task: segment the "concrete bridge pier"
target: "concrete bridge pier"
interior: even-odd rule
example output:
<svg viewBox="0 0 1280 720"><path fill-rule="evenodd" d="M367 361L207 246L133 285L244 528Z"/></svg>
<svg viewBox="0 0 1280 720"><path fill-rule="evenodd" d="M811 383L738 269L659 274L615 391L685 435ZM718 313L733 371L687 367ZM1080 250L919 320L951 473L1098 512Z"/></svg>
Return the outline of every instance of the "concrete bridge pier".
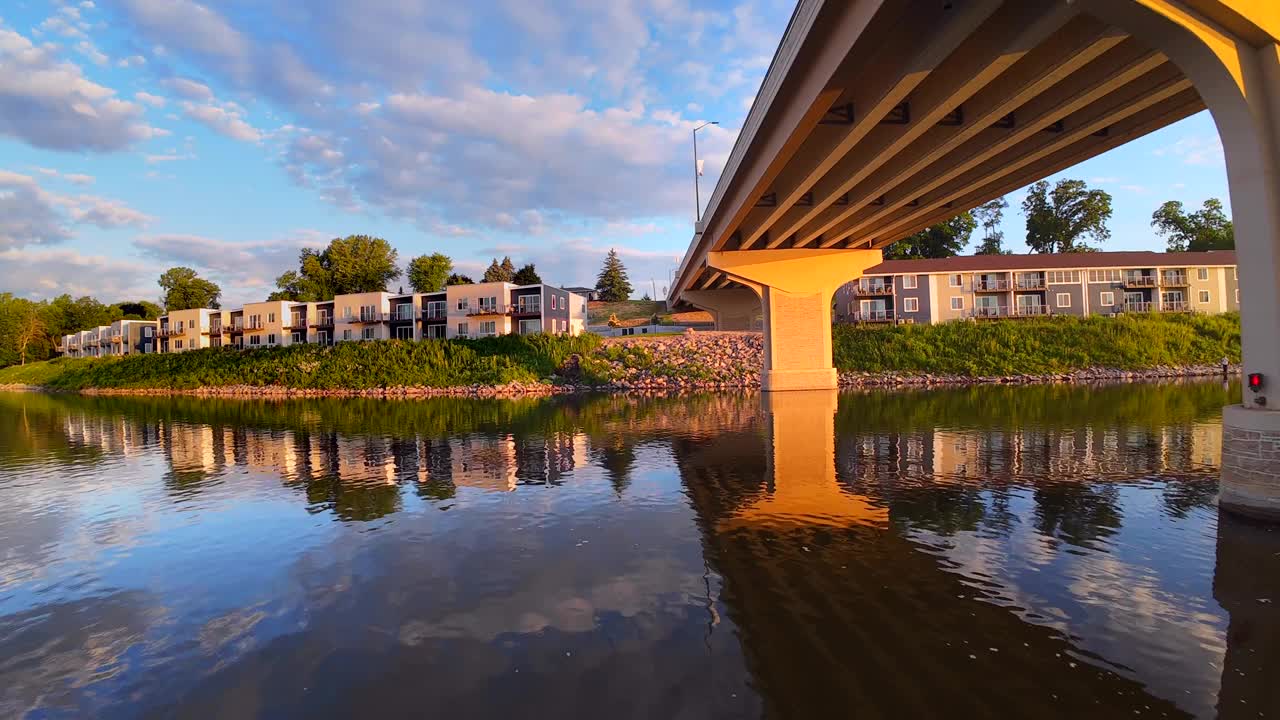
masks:
<svg viewBox="0 0 1280 720"><path fill-rule="evenodd" d="M815 249L778 249L774 250L710 252L706 264L746 286L758 298L762 316L765 348L762 387L765 391L826 390L837 388L837 375L832 363L831 325L832 313L831 303L835 292L841 285L862 276L865 270L881 262L881 250Z"/></svg>

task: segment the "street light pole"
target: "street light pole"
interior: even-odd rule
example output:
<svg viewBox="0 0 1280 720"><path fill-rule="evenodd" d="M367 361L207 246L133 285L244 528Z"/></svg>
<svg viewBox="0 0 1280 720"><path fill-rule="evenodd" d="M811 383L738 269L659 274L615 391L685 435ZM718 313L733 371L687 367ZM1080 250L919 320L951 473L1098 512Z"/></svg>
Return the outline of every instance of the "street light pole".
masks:
<svg viewBox="0 0 1280 720"><path fill-rule="evenodd" d="M695 171L695 233L697 230L697 225L700 221L701 212L700 197L700 170L698 165L697 148L697 132L709 125L719 125L718 121L707 121L693 129L693 151Z"/></svg>

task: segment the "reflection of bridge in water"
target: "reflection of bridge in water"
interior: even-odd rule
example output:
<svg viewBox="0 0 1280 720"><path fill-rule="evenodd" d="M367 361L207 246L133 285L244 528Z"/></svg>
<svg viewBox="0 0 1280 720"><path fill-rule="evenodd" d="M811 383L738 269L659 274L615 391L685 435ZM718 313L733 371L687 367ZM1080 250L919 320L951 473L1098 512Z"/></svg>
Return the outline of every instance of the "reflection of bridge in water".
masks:
<svg viewBox="0 0 1280 720"><path fill-rule="evenodd" d="M1213 395L1193 407L1157 407L1154 414L1178 418L1173 424L1148 423L1126 411L1074 428L1043 415L1002 425L940 413L948 393L854 396L820 393L745 397L532 404L523 419L473 423L452 433L359 431L358 424L300 421L285 409L242 425L194 411L150 418L144 413L98 412L91 402L58 417L72 450L138 454L161 450L177 493L199 495L207 479L233 467L278 476L300 490L310 509L348 521L371 520L399 512L406 491L445 506L462 493L519 492L528 485L572 484L583 467L596 462L623 496L644 448L672 453L702 530L704 558L724 582L718 602L736 626L754 679L771 716L971 716L1121 714L1188 711L1246 718L1280 711L1276 691L1261 678L1280 661L1275 611L1256 599L1274 596L1280 547L1272 536L1225 516L1216 538L1188 544L1188 562L1215 563L1213 596L1229 614L1181 606L1193 592L1175 577L1145 576L1126 557L1125 533L1165 531L1189 513L1212 513L1219 437ZM1165 484L1157 508L1135 506L1124 492L1135 477ZM1108 616L1102 605L1115 591L1143 595L1123 606L1134 615ZM942 419L932 424L887 409L926 406ZM984 565L993 557L1006 558L1006 566ZM1031 576L1015 560L1038 569Z"/></svg>

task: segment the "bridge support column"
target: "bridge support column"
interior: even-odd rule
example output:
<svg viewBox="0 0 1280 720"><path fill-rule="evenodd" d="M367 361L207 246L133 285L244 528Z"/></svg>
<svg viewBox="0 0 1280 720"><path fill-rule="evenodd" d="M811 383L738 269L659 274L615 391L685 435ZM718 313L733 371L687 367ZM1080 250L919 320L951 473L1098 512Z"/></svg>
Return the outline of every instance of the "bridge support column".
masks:
<svg viewBox="0 0 1280 720"><path fill-rule="evenodd" d="M762 386L765 391L833 389L837 387L837 375L832 363L831 328L831 302L836 289L845 283L860 277L866 269L882 262L880 250L816 249L779 249L775 250L710 252L706 263L753 289L761 298L765 351Z"/></svg>
<svg viewBox="0 0 1280 720"><path fill-rule="evenodd" d="M724 288L726 289L685 291L682 295L682 299L712 315L715 322L715 329L722 331L748 331L758 329L761 316L760 298L755 290L747 288Z"/></svg>

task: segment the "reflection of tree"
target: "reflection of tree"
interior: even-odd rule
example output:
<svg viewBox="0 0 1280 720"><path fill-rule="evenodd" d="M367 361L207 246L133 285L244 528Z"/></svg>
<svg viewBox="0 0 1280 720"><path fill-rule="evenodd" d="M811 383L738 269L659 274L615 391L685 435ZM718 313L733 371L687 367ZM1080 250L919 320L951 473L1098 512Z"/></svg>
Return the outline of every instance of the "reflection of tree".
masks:
<svg viewBox="0 0 1280 720"><path fill-rule="evenodd" d="M987 510L980 488L973 486L935 485L914 488L907 492L895 493L890 503L891 519L896 523L903 523L913 528L924 529L940 535L951 535L957 532L976 530L985 519Z"/></svg>
<svg viewBox="0 0 1280 720"><path fill-rule="evenodd" d="M1075 545L1084 545L1113 535L1121 525L1122 515L1118 507L1119 491L1117 486L1110 484L1065 481L1039 484L1034 489L1035 511L1035 527L1041 534L1056 537Z"/></svg>
<svg viewBox="0 0 1280 720"><path fill-rule="evenodd" d="M345 482L336 475L323 475L306 481L306 495L310 504L330 508L339 519L347 521L366 521L379 519L400 510L402 503L399 485L395 483L352 481Z"/></svg>
<svg viewBox="0 0 1280 720"><path fill-rule="evenodd" d="M417 443L419 459L419 467L417 489L418 496L429 501L439 501L455 498L456 488L452 476L452 451L448 440L443 438L425 438Z"/></svg>
<svg viewBox="0 0 1280 720"><path fill-rule="evenodd" d="M616 494L621 497L631 482L631 475L635 466L636 458L634 448L634 439L628 439L620 435L614 435L604 440L596 449L599 464L604 468L606 475Z"/></svg>
<svg viewBox="0 0 1280 720"><path fill-rule="evenodd" d="M1165 510L1171 517L1184 518L1194 509L1210 509L1214 507L1219 488L1218 477L1207 475L1203 477L1168 479L1161 491L1161 495Z"/></svg>

